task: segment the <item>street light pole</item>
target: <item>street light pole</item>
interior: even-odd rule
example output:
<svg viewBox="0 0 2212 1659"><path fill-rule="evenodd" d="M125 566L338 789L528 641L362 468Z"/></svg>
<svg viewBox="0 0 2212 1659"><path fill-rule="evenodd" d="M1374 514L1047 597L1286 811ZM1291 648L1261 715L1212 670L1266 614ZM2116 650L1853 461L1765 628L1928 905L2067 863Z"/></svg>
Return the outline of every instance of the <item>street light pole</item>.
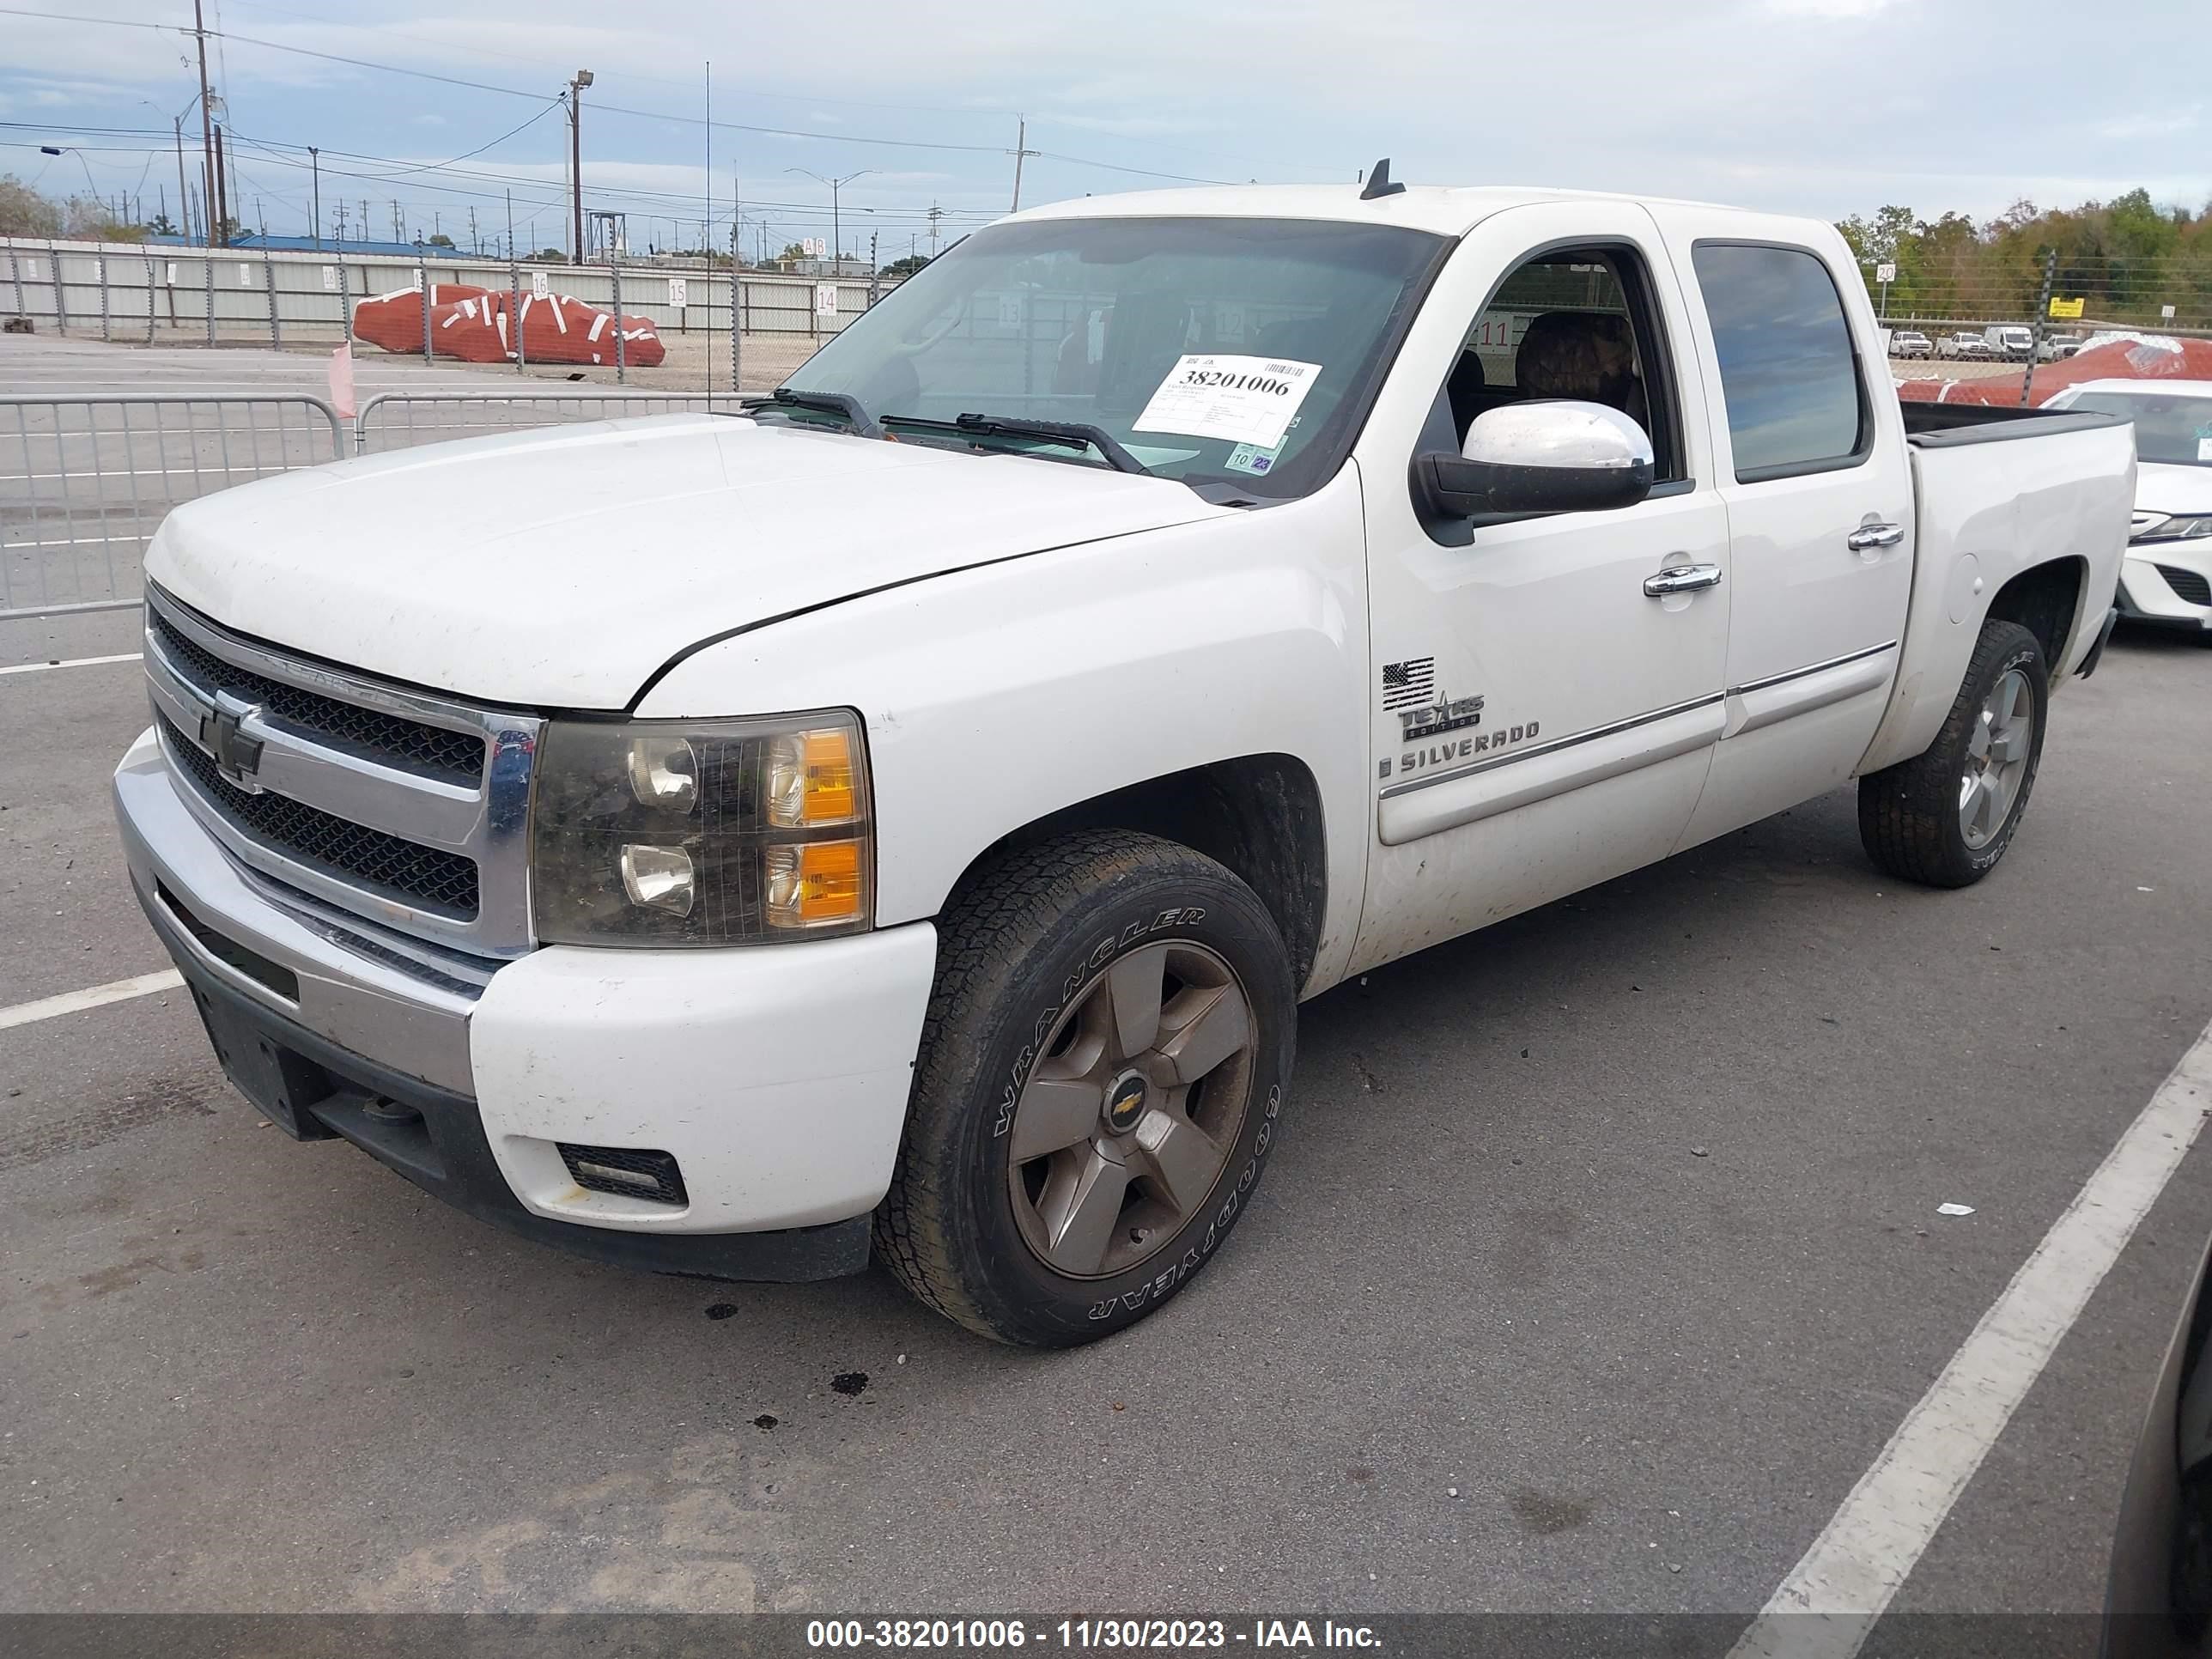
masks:
<svg viewBox="0 0 2212 1659"><path fill-rule="evenodd" d="M321 247L321 222L319 204L319 148L309 146L313 174L313 232L315 249L319 252Z"/></svg>
<svg viewBox="0 0 2212 1659"><path fill-rule="evenodd" d="M840 178L826 178L808 169L793 167L784 170L801 173L823 184L831 190L833 210L833 277L839 274L838 267L842 257L840 208L840 193L842 186L877 170L862 169Z"/></svg>
<svg viewBox="0 0 2212 1659"><path fill-rule="evenodd" d="M572 264L582 264L584 251L580 173L580 92L592 84L595 77L590 70L579 70L568 86L571 131L572 204Z"/></svg>

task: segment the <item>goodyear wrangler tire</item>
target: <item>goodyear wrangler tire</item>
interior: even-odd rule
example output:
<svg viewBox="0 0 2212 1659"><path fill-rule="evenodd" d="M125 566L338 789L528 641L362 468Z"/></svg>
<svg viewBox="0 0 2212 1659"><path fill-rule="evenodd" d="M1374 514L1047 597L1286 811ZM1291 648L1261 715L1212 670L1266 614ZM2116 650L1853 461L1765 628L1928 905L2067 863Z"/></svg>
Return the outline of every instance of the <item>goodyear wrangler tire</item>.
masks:
<svg viewBox="0 0 2212 1659"><path fill-rule="evenodd" d="M2039 771L2047 718L2048 672L2040 642L2027 629L2009 621L1990 620L1984 623L1951 712L1925 753L1860 779L1858 808L1862 842L1875 865L1895 877L1936 887L1958 888L1977 882L2002 860L2022 819Z"/></svg>
<svg viewBox="0 0 2212 1659"><path fill-rule="evenodd" d="M1172 1297L1210 1260L1249 1204L1276 1136L1295 1043L1296 992L1283 940L1258 896L1221 864L1176 843L1127 831L1101 831L1060 838L1011 854L979 875L939 921L939 972L924 1027L905 1140L876 1225L877 1247L896 1275L922 1301L976 1333L1013 1345L1049 1347L1086 1343L1133 1323Z"/></svg>

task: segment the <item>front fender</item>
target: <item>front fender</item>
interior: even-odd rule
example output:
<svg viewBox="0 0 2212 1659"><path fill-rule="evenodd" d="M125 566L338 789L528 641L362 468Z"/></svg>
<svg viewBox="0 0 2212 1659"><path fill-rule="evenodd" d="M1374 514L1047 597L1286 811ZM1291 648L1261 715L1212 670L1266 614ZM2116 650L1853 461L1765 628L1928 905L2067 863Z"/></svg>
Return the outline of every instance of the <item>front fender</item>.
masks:
<svg viewBox="0 0 2212 1659"><path fill-rule="evenodd" d="M1371 818L1364 560L1359 477L1350 463L1328 485L1304 500L1002 562L845 601L717 642L675 664L639 703L640 717L719 717L836 706L856 707L865 720L877 807L877 918L886 926L935 915L962 872L991 844L1050 813L1119 788L1217 761L1262 753L1288 753L1306 763L1320 788L1328 836L1328 902L1310 988L1334 981L1355 934Z"/></svg>

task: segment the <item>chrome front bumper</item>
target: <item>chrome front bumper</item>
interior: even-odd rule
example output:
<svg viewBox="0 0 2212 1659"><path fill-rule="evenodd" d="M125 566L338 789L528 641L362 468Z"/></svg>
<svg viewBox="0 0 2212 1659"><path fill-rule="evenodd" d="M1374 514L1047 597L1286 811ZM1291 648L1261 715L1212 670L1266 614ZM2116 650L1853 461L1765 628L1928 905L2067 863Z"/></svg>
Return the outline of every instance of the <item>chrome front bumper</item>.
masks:
<svg viewBox="0 0 2212 1659"><path fill-rule="evenodd" d="M421 945L396 937L388 944L350 917L344 925L280 898L224 850L186 805L150 726L124 757L113 780L116 811L131 876L142 902L171 921L170 937L199 969L246 999L346 1050L374 1056L445 1091L472 1093L468 1023L482 988L465 965L435 969L418 960ZM266 961L295 981L288 996L283 978L246 963L235 948L219 951L204 941L210 933Z"/></svg>

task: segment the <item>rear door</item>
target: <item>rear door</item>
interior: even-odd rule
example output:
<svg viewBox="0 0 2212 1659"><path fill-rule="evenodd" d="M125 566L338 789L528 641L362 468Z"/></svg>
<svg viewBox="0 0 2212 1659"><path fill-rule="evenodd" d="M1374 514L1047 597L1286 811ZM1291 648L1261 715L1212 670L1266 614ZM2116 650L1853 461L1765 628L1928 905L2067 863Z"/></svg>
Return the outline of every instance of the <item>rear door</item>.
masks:
<svg viewBox="0 0 2212 1659"><path fill-rule="evenodd" d="M1914 520L1911 479L1899 405L1880 354L1860 349L1879 330L1845 246L1828 227L1754 221L1720 210L1656 210L1687 295L1691 333L1715 441L1717 487L1728 517L1730 556L1726 718L1705 787L1683 844L1695 843L1823 793L1850 777L1880 722L1896 665L1911 587Z"/></svg>

